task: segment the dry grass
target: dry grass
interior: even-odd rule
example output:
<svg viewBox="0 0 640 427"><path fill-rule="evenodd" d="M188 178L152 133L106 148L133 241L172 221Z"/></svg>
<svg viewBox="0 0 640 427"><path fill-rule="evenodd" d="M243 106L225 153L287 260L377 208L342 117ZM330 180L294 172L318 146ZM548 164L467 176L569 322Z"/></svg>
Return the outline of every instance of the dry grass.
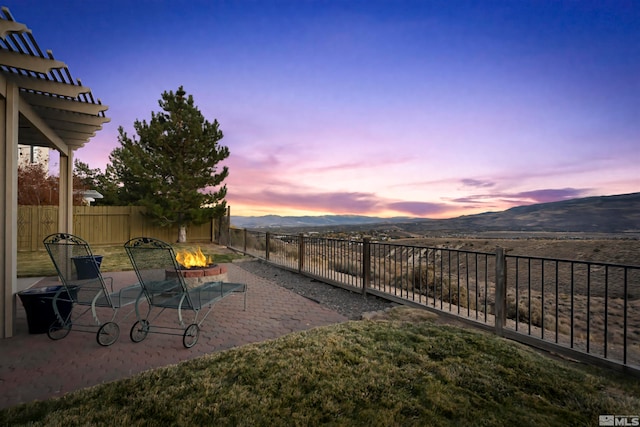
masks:
<svg viewBox="0 0 640 427"><path fill-rule="evenodd" d="M276 340L242 347L141 374L128 379L79 391L58 399L18 406L0 412L0 425L128 425L165 425L302 426L324 424L346 426L397 425L482 425L486 426L597 425L599 414L635 414L640 406L640 383L608 372L547 358L525 347L490 335L435 323L413 309L398 309L383 314L387 320L351 322L289 335Z"/></svg>
<svg viewBox="0 0 640 427"><path fill-rule="evenodd" d="M493 253L497 247L502 247L510 255L545 257L563 259L574 259L586 261L638 265L640 258L640 240L624 239L590 239L578 240L545 238L495 239L471 238L420 238L394 241L394 243L412 245L436 247L445 247L454 249Z"/></svg>
<svg viewBox="0 0 640 427"><path fill-rule="evenodd" d="M18 277L56 276L54 267L46 251L42 250L37 252L19 252L17 262ZM94 254L104 256L101 266L101 271L105 272L114 271L128 271L133 269L130 261L122 245L114 246L100 246L91 248ZM220 263L229 262L233 259L241 256L223 247L213 244L208 244L174 244L173 246L176 251L183 250L195 251L199 247L206 256L210 255L215 263Z"/></svg>

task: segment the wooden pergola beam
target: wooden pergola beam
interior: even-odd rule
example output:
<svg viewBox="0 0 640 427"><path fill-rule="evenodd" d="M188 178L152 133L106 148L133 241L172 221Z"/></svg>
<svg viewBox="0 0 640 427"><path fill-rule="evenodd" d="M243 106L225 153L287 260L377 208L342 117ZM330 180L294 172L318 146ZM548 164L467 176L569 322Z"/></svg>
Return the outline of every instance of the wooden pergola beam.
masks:
<svg viewBox="0 0 640 427"><path fill-rule="evenodd" d="M64 98L55 97L47 95L43 95L27 92L23 92L22 97L33 106L38 106L72 112L96 116L108 109L106 105L86 103Z"/></svg>
<svg viewBox="0 0 640 427"><path fill-rule="evenodd" d="M44 58L36 56L25 55L18 52L10 51L4 50L0 50L0 65L45 74L54 69L61 69L67 67L65 63L54 59Z"/></svg>
<svg viewBox="0 0 640 427"><path fill-rule="evenodd" d="M30 33L31 31L24 24L14 21L4 20L0 20L0 37L5 38L8 34L13 33Z"/></svg>
<svg viewBox="0 0 640 427"><path fill-rule="evenodd" d="M51 144L43 146L52 146L62 154L68 156L70 151L69 147L65 141L41 118L27 102L20 102L20 112L25 119L32 124L35 129L41 134L43 138L47 140Z"/></svg>
<svg viewBox="0 0 640 427"><path fill-rule="evenodd" d="M33 109L47 122L53 121L57 122L76 123L84 125L98 127L105 123L109 122L110 118L101 116L78 113L76 113L64 110L57 110L36 105L32 105Z"/></svg>
<svg viewBox="0 0 640 427"><path fill-rule="evenodd" d="M21 89L25 89L31 91L41 92L51 94L55 94L59 96L70 97L75 98L82 94L91 92L89 88L79 85L71 85L59 82L44 80L31 76L21 75L0 71L4 77L16 83Z"/></svg>

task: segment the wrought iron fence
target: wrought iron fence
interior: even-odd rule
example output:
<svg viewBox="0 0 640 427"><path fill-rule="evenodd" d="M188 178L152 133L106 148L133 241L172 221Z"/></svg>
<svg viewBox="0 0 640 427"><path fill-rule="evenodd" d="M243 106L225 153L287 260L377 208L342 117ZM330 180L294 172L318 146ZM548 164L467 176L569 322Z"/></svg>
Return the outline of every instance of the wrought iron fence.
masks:
<svg viewBox="0 0 640 427"><path fill-rule="evenodd" d="M607 263L601 263L519 256L506 256L506 282L507 328L514 332L626 365L640 366L640 267Z"/></svg>
<svg viewBox="0 0 640 427"><path fill-rule="evenodd" d="M495 270L495 254L449 249L401 245L385 243L370 243L370 279L366 282L369 289L375 289L385 294L440 310L488 324L494 324L493 316L489 316L492 302L489 291L492 287Z"/></svg>
<svg viewBox="0 0 640 427"><path fill-rule="evenodd" d="M636 266L523 256L506 255L500 247L493 254L440 247L414 246L364 240L360 241L299 235L278 234L231 228L230 233L230 247L277 265L348 289L434 310L472 322L503 336L553 351L564 350L577 357L631 369L635 373L640 373L640 266Z"/></svg>

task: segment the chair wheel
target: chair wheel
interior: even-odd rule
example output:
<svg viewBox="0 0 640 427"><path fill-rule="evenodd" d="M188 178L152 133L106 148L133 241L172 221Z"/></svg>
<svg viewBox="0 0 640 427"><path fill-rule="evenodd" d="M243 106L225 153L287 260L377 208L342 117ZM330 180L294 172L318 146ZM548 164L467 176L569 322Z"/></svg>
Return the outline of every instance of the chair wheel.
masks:
<svg viewBox="0 0 640 427"><path fill-rule="evenodd" d="M50 327L47 332L48 337L53 340L59 340L64 338L68 335L71 330L72 325L70 321L62 325L56 320Z"/></svg>
<svg viewBox="0 0 640 427"><path fill-rule="evenodd" d="M118 339L119 335L119 327L116 323L112 322L108 322L99 327L96 337L96 339L99 344L103 346L108 346L114 343Z"/></svg>
<svg viewBox="0 0 640 427"><path fill-rule="evenodd" d="M198 325L194 323L188 326L185 331L183 337L183 344L185 348L191 348L197 343L199 335L199 330L200 330Z"/></svg>
<svg viewBox="0 0 640 427"><path fill-rule="evenodd" d="M144 320L137 321L132 327L130 331L130 338L133 342L137 343L143 341L147 336L149 331L149 327L150 327L149 323L146 319L142 319Z"/></svg>

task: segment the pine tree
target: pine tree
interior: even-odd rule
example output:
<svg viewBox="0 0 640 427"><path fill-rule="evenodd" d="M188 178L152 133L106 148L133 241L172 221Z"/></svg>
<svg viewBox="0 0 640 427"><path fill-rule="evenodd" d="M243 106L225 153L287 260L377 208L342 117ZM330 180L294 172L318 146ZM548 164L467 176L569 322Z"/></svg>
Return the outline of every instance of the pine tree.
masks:
<svg viewBox="0 0 640 427"><path fill-rule="evenodd" d="M89 165L76 159L74 162L74 187L78 190L96 190L104 197L95 200L94 205L99 205L108 206L106 205L116 206L122 204L119 199L119 188L115 180L104 173L99 168L91 169ZM76 180L80 184L76 188Z"/></svg>
<svg viewBox="0 0 640 427"><path fill-rule="evenodd" d="M136 120L133 125L138 137L130 138L120 126L118 139L121 146L111 151L109 171L121 184L120 199L127 203L145 206L147 213L157 224L168 226L177 225L179 229L178 242L186 242L186 227L201 224L224 214L226 210L226 185L221 185L229 173L226 166L217 174L218 163L229 156L229 149L218 142L224 137L217 120L212 123L206 120L194 103L193 97L180 86L176 92L164 92L159 103L162 111L156 113L152 112L150 122Z"/></svg>

